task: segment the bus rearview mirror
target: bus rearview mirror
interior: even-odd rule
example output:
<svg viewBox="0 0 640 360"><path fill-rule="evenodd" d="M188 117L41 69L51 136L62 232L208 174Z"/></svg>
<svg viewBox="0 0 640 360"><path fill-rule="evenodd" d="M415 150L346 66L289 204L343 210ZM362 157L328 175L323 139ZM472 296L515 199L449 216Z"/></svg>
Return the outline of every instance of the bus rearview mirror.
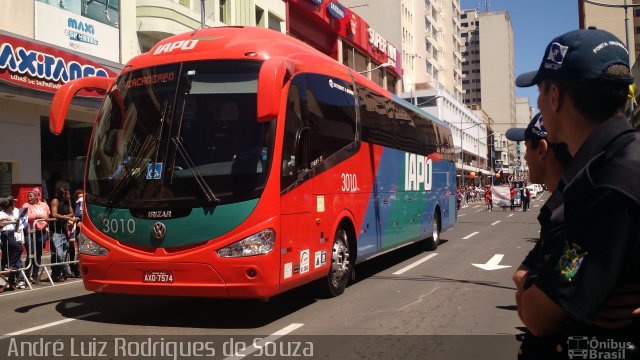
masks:
<svg viewBox="0 0 640 360"><path fill-rule="evenodd" d="M271 58L264 62L260 70L258 81L257 97L258 101L257 106L257 122L267 122L272 120L278 116L283 87L285 80L292 75L292 64L288 61L278 58Z"/></svg>
<svg viewBox="0 0 640 360"><path fill-rule="evenodd" d="M57 90L55 94L51 105L50 112L49 127L51 132L58 136L62 132L67 114L72 100L77 93L82 90L96 91L99 93L107 93L114 82L115 78L100 77L94 76L75 79L66 83Z"/></svg>

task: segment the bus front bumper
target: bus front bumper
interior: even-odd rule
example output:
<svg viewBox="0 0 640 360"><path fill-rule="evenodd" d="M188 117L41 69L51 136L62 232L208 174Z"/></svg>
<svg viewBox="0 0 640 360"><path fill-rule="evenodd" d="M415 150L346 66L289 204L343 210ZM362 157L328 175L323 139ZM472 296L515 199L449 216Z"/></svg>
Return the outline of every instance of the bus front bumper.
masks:
<svg viewBox="0 0 640 360"><path fill-rule="evenodd" d="M81 264L81 269L84 285L87 290L97 292L143 295L170 296L187 296L221 298L257 298L262 299L271 297L279 292L278 284L269 283L263 273L257 268L254 274L245 270L246 266L234 266L236 271L226 271L226 276L218 273L210 264L202 263L185 263L157 264L146 262L116 262L106 268L104 263L87 261L85 256Z"/></svg>

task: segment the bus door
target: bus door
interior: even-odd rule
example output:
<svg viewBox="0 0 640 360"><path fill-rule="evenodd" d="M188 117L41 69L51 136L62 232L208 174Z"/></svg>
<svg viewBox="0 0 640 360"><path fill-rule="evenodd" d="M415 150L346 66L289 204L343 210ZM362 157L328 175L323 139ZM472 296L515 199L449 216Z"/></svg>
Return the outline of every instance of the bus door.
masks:
<svg viewBox="0 0 640 360"><path fill-rule="evenodd" d="M309 139L309 125L303 113L303 107L301 95L305 90L304 76L300 75L292 79L287 97L287 104L285 118L285 127L282 145L281 174L281 227L280 231L281 247L281 272L280 283L287 287L297 284L302 275L308 272L310 267L310 232L315 227L312 215L316 206L312 193L312 185L309 180L310 172L310 165L308 157Z"/></svg>

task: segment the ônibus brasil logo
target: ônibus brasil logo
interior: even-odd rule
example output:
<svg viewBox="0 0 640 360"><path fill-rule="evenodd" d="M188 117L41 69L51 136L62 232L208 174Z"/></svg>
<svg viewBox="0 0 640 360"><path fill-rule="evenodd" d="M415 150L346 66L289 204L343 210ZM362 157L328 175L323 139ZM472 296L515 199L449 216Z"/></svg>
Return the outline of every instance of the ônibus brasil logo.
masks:
<svg viewBox="0 0 640 360"><path fill-rule="evenodd" d="M56 82L60 81L65 83L73 79L91 76L97 76L108 77L107 71L101 68L97 68L92 65L83 65L75 61L69 61L68 63L62 58L45 53L33 50L28 50L22 47L14 48L10 43L4 43L0 48L0 69L8 69L12 72L19 73L23 75L27 74L32 77L43 79Z"/></svg>

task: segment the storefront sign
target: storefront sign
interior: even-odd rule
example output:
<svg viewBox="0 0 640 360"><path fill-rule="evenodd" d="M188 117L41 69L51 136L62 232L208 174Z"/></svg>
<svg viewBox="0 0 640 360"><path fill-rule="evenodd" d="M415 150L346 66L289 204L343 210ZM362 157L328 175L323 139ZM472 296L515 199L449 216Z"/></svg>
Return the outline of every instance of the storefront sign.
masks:
<svg viewBox="0 0 640 360"><path fill-rule="evenodd" d="M57 2L50 2L39 0L35 4L35 39L44 42L68 49L110 60L115 62L119 62L120 51L119 47L120 43L117 1L107 2L107 6L96 1L82 6L81 2L66 2L64 8L60 7Z"/></svg>
<svg viewBox="0 0 640 360"><path fill-rule="evenodd" d="M115 73L87 59L50 47L15 38L0 34L0 71L0 80L21 86L44 91L53 92L67 82L77 78L92 76L115 77ZM80 96L102 97L95 92L79 92Z"/></svg>
<svg viewBox="0 0 640 360"><path fill-rule="evenodd" d="M396 59L396 52L397 54L396 48L383 37L379 34L372 28L368 28L369 38L369 42L372 47L378 51L384 54L388 57L388 61L395 67Z"/></svg>
<svg viewBox="0 0 640 360"><path fill-rule="evenodd" d="M399 50L374 30L355 12L343 6L336 0L332 1L300 0L285 0L289 7L290 24L292 31L302 38L309 37L310 42L318 45L315 46L324 46L320 50L336 58L337 54L331 53L333 44L336 40L336 36L341 38L356 49L368 55L374 63L380 64L388 62L393 65L386 70L397 76L402 76L403 72L401 62L396 61L400 57ZM311 27L317 27L319 31L312 31ZM321 20L320 26L315 20ZM314 6L317 2L322 5Z"/></svg>
<svg viewBox="0 0 640 360"><path fill-rule="evenodd" d="M345 15L345 11L344 7L340 4L336 2L332 2L328 4L327 9L329 13L329 14L338 19L342 19Z"/></svg>

